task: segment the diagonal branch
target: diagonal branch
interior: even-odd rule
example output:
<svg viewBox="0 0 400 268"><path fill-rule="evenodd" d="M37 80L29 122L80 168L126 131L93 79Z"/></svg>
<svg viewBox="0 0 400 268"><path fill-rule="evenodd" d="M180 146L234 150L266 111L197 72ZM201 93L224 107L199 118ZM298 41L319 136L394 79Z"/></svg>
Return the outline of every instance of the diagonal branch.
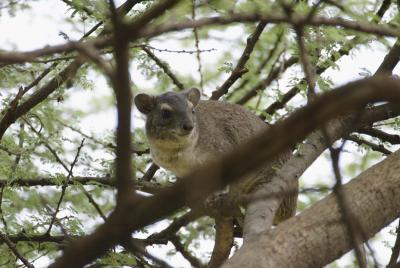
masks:
<svg viewBox="0 0 400 268"><path fill-rule="evenodd" d="M177 77L171 70L167 63L164 62L159 58L146 46L142 46L143 51L145 51L148 56L157 64L172 81L181 91L185 90L185 86L181 83Z"/></svg>
<svg viewBox="0 0 400 268"><path fill-rule="evenodd" d="M34 268L33 264L30 263L27 259L23 257L16 247L14 243L5 235L1 233L0 234L0 239L6 243L9 248L13 253L25 266L30 268Z"/></svg>
<svg viewBox="0 0 400 268"><path fill-rule="evenodd" d="M68 183L71 177L73 177L73 169L75 166L79 157L81 150L84 144L85 139L83 139L77 150L75 157L69 168L67 177L62 187L61 195L60 196L55 210L52 216L52 218L46 233L49 234L50 234L52 227L55 221L60 208L61 203L64 197Z"/></svg>
<svg viewBox="0 0 400 268"><path fill-rule="evenodd" d="M246 46L237 64L225 82L212 93L211 100L218 100L222 95L226 94L231 86L244 74L249 71L245 67L245 66L250 57L259 38L267 24L264 22L260 22L256 27L254 31L247 39Z"/></svg>

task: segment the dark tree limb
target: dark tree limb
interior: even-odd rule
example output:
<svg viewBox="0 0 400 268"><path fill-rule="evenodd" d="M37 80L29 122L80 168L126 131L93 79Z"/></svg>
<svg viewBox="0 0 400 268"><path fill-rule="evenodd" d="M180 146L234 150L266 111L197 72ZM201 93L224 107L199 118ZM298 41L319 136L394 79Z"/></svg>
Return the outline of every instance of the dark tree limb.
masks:
<svg viewBox="0 0 400 268"><path fill-rule="evenodd" d="M384 142L388 142L392 144L400 144L400 135L394 134L389 134L381 130L375 128L363 127L358 130L359 133L365 134L378 138Z"/></svg>
<svg viewBox="0 0 400 268"><path fill-rule="evenodd" d="M388 53L378 68L375 73L378 74L386 74L390 75L398 63L400 59L400 41L398 40L397 40Z"/></svg>

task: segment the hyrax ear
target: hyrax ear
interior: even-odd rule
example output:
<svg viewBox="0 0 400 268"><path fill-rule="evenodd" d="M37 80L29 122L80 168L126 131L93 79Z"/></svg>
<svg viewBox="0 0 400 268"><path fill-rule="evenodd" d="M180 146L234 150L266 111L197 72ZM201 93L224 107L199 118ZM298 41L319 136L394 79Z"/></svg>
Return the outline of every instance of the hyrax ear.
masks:
<svg viewBox="0 0 400 268"><path fill-rule="evenodd" d="M155 106L155 97L145 94L139 94L135 96L134 101L136 106L141 113L146 114L150 113L154 108Z"/></svg>
<svg viewBox="0 0 400 268"><path fill-rule="evenodd" d="M195 88L191 88L191 89L185 91L185 94L188 100L195 106L197 105L200 99L200 93L199 89Z"/></svg>

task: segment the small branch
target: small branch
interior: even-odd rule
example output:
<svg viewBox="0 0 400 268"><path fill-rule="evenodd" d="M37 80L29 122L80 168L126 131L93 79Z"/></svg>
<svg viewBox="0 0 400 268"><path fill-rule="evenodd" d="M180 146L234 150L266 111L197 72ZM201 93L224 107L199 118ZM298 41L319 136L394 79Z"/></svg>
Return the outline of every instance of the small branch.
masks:
<svg viewBox="0 0 400 268"><path fill-rule="evenodd" d="M76 48L78 52L79 52L95 63L106 75L108 77L113 80L113 73L109 62L108 62L101 57L100 54L94 46L87 45L85 46L78 44L76 44Z"/></svg>
<svg viewBox="0 0 400 268"><path fill-rule="evenodd" d="M386 142L388 142L392 144L400 144L400 135L394 134L389 134L381 130L377 129L371 127L371 128L364 127L359 129L358 130L357 132L364 134L365 134L378 138L383 141Z"/></svg>
<svg viewBox="0 0 400 268"><path fill-rule="evenodd" d="M177 235L173 235L169 238L171 242L174 246L175 246L176 250L181 253L182 256L190 263L192 267L198 268L200 267L204 267L204 265L194 256L187 250L181 242L179 237Z"/></svg>
<svg viewBox="0 0 400 268"><path fill-rule="evenodd" d="M154 233L147 238L148 240L169 239L169 238L177 233L181 227L185 226L191 222L204 215L206 215L204 213L199 211L200 210L193 210L181 216L176 218L175 218L171 224L166 228L158 233Z"/></svg>
<svg viewBox="0 0 400 268"><path fill-rule="evenodd" d="M6 231L7 234L8 232L8 225L5 219L3 209L3 199L5 186L3 184L0 189L0 214L1 222L3 223L5 231Z"/></svg>
<svg viewBox="0 0 400 268"><path fill-rule="evenodd" d="M286 70L290 67L298 62L298 58L296 57L292 57L285 61L282 66L278 66L272 70L271 71L267 77L259 82L251 89L240 99L235 103L242 105L249 101L249 100L255 96L261 91L265 89L275 80L277 79L282 72Z"/></svg>
<svg viewBox="0 0 400 268"><path fill-rule="evenodd" d="M388 53L385 57L383 61L380 65L375 73L376 74L387 74L391 75L393 70L396 66L398 63L400 59L400 42L398 38L395 43Z"/></svg>
<svg viewBox="0 0 400 268"><path fill-rule="evenodd" d="M149 168L148 168L143 176L140 180L146 181L149 182L154 176L156 172L159 168L160 167L153 163L152 163Z"/></svg>
<svg viewBox="0 0 400 268"><path fill-rule="evenodd" d="M1 233L0 234L0 238L2 241L6 243L9 248L18 259L26 266L30 268L34 268L33 264L32 264L20 254L14 243L5 235Z"/></svg>
<svg viewBox="0 0 400 268"><path fill-rule="evenodd" d="M268 53L264 60L262 60L254 73L256 75L260 75L263 70L266 66L273 58L278 50L279 46L281 43L284 31L281 31L278 35L277 39L275 42L273 47ZM243 78L238 86L227 95L228 100L232 95L233 95L233 93L243 88L250 82L250 78ZM282 50L278 53L276 61L277 62L284 50ZM270 66L272 66L271 68L275 67L275 63Z"/></svg>
<svg viewBox="0 0 400 268"><path fill-rule="evenodd" d="M305 46L304 37L304 29L302 25L301 26L297 26L295 25L294 27L296 31L298 44L300 53L300 57L305 75L306 80L308 85L307 96L308 101L312 101L315 97L316 93L315 90L316 82L315 71L314 71L312 66L308 55L309 55ZM311 11L310 14L311 16Z"/></svg>
<svg viewBox="0 0 400 268"><path fill-rule="evenodd" d="M244 67L249 59L260 36L267 24L266 22L260 22L256 27L254 31L247 39L246 47L245 48L235 67L232 71L230 75L225 82L212 93L211 100L218 100L222 96L227 93L230 87L244 74L249 71Z"/></svg>
<svg viewBox="0 0 400 268"><path fill-rule="evenodd" d="M198 31L197 27L193 27L194 40L195 40L196 55L198 66L198 71L200 78L200 87L202 93L204 89L204 80L202 70L202 66L200 54L199 40ZM195 21L196 17L196 9L195 11L196 6L195 4L196 0L192 0L192 20Z"/></svg>
<svg viewBox="0 0 400 268"><path fill-rule="evenodd" d="M148 56L157 64L172 81L181 91L185 90L185 87L173 73L167 63L164 62L159 58L146 46L142 46L143 51L145 51Z"/></svg>
<svg viewBox="0 0 400 268"><path fill-rule="evenodd" d="M62 189L60 197L57 204L56 209L53 214L52 217L52 218L47 231L47 232L45 233L50 234L52 227L56 219L56 217L59 211L61 203L64 197L68 182L71 177L73 177L73 169L76 164L80 154L80 152L84 144L85 139L83 139L77 150L77 152L73 161L69 169L69 172L65 181L62 187Z"/></svg>
<svg viewBox="0 0 400 268"><path fill-rule="evenodd" d="M59 123L65 127L66 127L81 135L85 138L93 141L94 142L99 144L104 147L109 148L116 149L116 145L115 145L111 143L106 143L96 138L85 133L80 130L79 129L67 124L60 120L56 119ZM149 149L143 150L136 150L134 147L132 150L132 153L134 153L140 156L144 154L148 154L149 153ZM3 149L1 146L0 147L0 149Z"/></svg>
<svg viewBox="0 0 400 268"><path fill-rule="evenodd" d="M399 258L400 248L400 217L399 219L399 223L396 230L397 233L396 238L394 245L392 249L392 253L388 264L387 267L388 268L396 267L396 263L398 258Z"/></svg>
<svg viewBox="0 0 400 268"><path fill-rule="evenodd" d="M365 145L371 148L372 150L380 152L386 155L388 155L392 154L392 152L384 147L384 146L380 144L376 144L372 142L368 141L354 135L351 135L345 138L348 140L350 140L358 144L359 145Z"/></svg>
<svg viewBox="0 0 400 268"><path fill-rule="evenodd" d="M212 52L218 50L214 48L209 49L195 50L189 50L183 49L179 50L163 49L157 48L153 46L147 45L147 44L145 45L141 45L141 47L145 46L146 47L153 50L160 52L176 53L181 54L194 54L198 52L202 53L207 52Z"/></svg>
<svg viewBox="0 0 400 268"><path fill-rule="evenodd" d="M330 152L332 162L332 166L336 181L336 183L333 189L342 217L342 219L347 227L348 231L351 241L352 246L354 249L357 261L360 268L367 268L365 251L362 244L363 238L363 232L357 218L354 217L348 205L347 197L344 194L342 187L342 177L340 172L339 161L340 154L345 144L344 140L339 148L334 149L332 146L332 141L329 135L323 126L322 131L324 135L325 140Z"/></svg>

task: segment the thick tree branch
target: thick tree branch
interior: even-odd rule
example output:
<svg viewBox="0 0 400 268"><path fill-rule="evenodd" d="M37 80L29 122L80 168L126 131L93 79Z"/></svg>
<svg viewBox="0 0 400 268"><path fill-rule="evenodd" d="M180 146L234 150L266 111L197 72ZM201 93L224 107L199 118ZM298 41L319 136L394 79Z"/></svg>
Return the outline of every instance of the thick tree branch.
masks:
<svg viewBox="0 0 400 268"><path fill-rule="evenodd" d="M381 130L373 128L363 127L358 130L359 133L365 134L378 138L383 141L386 142L388 142L392 144L400 144L400 135L394 134L389 134Z"/></svg>
<svg viewBox="0 0 400 268"><path fill-rule="evenodd" d="M322 267L349 251L352 247L346 226L343 222L341 213L334 194L331 194L299 215L283 223L271 232L258 237L244 245L223 267L252 267L256 268L263 267L291 267L295 262L297 267ZM367 238L371 237L377 232L396 218L400 212L398 204L400 203L400 150L387 159L365 171L343 187L343 191L347 198L349 207L354 217L358 219ZM379 213L380 217L376 217Z"/></svg>

